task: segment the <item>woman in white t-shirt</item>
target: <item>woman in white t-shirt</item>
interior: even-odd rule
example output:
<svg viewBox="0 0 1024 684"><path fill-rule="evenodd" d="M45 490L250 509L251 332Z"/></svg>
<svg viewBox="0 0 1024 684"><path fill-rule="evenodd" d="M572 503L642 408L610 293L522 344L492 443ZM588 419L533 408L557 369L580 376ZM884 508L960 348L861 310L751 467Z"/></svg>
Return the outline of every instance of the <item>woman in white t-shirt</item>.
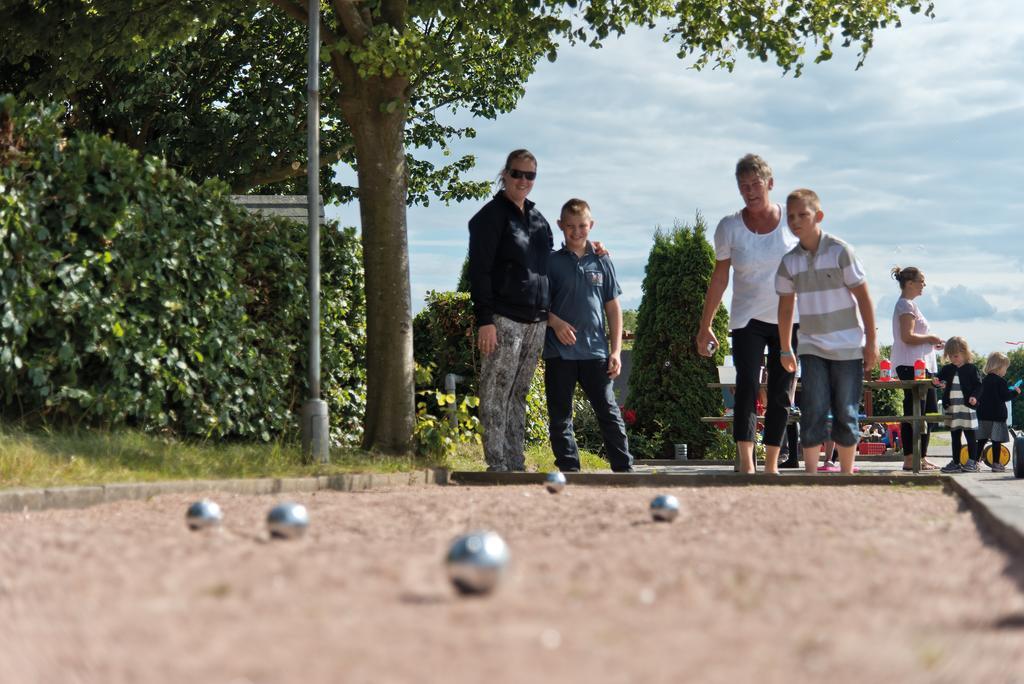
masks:
<svg viewBox="0 0 1024 684"><path fill-rule="evenodd" d="M706 295L702 318L696 339L699 354L710 357L718 343L711 326L733 270L733 288L729 323L734 364L736 368L736 385L733 435L739 451L741 473L755 472L754 447L757 420L755 402L760 387L759 374L767 350L767 382L764 441L766 448L765 473L778 473L779 446L785 434L794 376L781 366L778 324L778 298L774 285L775 274L783 256L799 242L788 228L783 207L770 201L773 179L771 169L761 157L749 153L738 161L735 173L739 190L745 205L742 210L721 220L714 234L716 261Z"/></svg>
<svg viewBox="0 0 1024 684"><path fill-rule="evenodd" d="M901 268L897 266L890 273L900 286L901 294L894 308L892 323L893 341L890 359L899 379L909 380L914 378L914 365L917 360L924 361L927 377L932 377L937 370L935 350L943 348L943 338L931 333L927 320L913 301L922 294L925 286L925 276L917 267ZM904 452L904 470L913 465L914 426L909 423L901 423L901 433L900 437ZM925 428L919 436L922 470L933 470L938 467L926 459L930 436L929 425L925 423ZM937 413L937 400L934 388L930 388L926 398L921 404L922 412ZM903 415L912 415L914 398L912 390L904 389Z"/></svg>

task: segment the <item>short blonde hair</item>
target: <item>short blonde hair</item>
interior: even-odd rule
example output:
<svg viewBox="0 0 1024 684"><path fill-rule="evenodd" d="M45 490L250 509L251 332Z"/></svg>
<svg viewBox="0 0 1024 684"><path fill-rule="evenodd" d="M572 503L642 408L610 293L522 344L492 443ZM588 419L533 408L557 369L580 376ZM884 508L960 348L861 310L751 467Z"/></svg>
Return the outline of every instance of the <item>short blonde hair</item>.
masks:
<svg viewBox="0 0 1024 684"><path fill-rule="evenodd" d="M953 355L959 353L963 355L965 362L970 363L974 358L967 342L963 337L958 336L954 336L945 341L943 352L943 357L950 361Z"/></svg>
<svg viewBox="0 0 1024 684"><path fill-rule="evenodd" d="M742 176L752 173L757 175L762 181L767 181L773 177L772 170L766 161L761 157L755 154L747 154L740 159L737 163L735 171L735 176L738 182Z"/></svg>
<svg viewBox="0 0 1024 684"><path fill-rule="evenodd" d="M821 204L819 196L812 190L805 188L801 188L791 192L787 198L787 205L792 202L804 202L811 206L817 211L821 211Z"/></svg>
<svg viewBox="0 0 1024 684"><path fill-rule="evenodd" d="M589 204L584 200L577 198L573 198L566 202L561 208L560 217L564 217L568 215L582 216L591 214L591 209Z"/></svg>
<svg viewBox="0 0 1024 684"><path fill-rule="evenodd" d="M987 358L984 371L986 374L991 373L997 370L1008 369L1010 362L1008 356L1001 352L992 352Z"/></svg>

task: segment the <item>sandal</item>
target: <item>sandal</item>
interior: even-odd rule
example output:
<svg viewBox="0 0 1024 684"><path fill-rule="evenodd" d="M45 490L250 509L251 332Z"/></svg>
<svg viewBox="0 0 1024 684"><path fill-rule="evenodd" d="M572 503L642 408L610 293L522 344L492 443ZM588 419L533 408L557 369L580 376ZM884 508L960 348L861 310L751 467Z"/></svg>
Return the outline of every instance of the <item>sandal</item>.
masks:
<svg viewBox="0 0 1024 684"><path fill-rule="evenodd" d="M931 471L941 469L937 465L927 461L922 461L920 471ZM913 468L912 464L907 466L906 463L903 467L903 471L912 472Z"/></svg>

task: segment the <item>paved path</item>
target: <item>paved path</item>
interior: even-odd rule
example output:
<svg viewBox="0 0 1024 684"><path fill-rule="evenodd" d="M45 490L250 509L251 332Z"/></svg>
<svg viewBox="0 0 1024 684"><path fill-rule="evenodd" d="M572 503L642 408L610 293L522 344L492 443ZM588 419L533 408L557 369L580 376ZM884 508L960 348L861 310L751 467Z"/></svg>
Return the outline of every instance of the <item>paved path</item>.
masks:
<svg viewBox="0 0 1024 684"><path fill-rule="evenodd" d="M997 537L1005 544L1020 553L1024 554L1024 479L1016 479L1010 472L1002 473L983 472L974 474L962 474L948 477L951 487Z"/></svg>

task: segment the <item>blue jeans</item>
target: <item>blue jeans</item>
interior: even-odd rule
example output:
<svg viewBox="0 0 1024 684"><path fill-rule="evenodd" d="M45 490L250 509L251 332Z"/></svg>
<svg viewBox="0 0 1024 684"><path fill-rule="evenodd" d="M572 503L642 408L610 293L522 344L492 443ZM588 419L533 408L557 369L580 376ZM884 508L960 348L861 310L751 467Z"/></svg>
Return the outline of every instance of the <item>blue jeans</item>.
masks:
<svg viewBox="0 0 1024 684"><path fill-rule="evenodd" d="M804 447L818 445L829 439L828 416L830 408L832 415L831 439L838 445L844 447L856 446L859 439L858 413L863 391L863 360L832 360L809 354L800 356L801 369L800 424L802 443Z"/></svg>

